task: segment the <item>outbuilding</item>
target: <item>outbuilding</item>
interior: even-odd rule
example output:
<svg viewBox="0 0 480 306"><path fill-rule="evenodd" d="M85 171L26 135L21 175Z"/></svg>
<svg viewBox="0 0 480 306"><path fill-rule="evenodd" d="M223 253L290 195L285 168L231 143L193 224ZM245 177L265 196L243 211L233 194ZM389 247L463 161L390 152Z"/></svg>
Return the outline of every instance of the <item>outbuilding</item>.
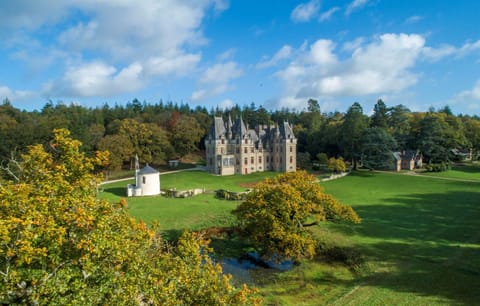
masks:
<svg viewBox="0 0 480 306"><path fill-rule="evenodd" d="M127 185L127 197L138 196L145 196L160 195L160 175L159 171L158 171L147 164L144 168L135 171L135 177L136 183Z"/></svg>

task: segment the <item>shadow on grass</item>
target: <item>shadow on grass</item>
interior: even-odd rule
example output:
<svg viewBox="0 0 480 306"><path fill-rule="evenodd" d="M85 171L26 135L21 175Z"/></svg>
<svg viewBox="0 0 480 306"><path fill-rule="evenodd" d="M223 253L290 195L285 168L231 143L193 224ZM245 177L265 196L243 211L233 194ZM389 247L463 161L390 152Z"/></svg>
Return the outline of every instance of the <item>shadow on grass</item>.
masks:
<svg viewBox="0 0 480 306"><path fill-rule="evenodd" d="M443 193L421 194L412 194L402 197L385 199L382 205L360 205L354 208L362 218L363 223L355 227L355 234L365 239L364 247L368 257L374 262L391 264L391 268L386 271L377 270L359 281L372 286L387 288L392 290L448 299L457 303L468 305L476 304L480 299L480 233L480 192L470 192L451 191ZM347 235L352 234L352 228L336 224L335 228ZM343 284L339 279L338 284Z"/></svg>
<svg viewBox="0 0 480 306"><path fill-rule="evenodd" d="M126 197L127 196L126 191L126 187L108 187L110 188L105 188L104 187L103 192L112 194L116 196L122 197Z"/></svg>

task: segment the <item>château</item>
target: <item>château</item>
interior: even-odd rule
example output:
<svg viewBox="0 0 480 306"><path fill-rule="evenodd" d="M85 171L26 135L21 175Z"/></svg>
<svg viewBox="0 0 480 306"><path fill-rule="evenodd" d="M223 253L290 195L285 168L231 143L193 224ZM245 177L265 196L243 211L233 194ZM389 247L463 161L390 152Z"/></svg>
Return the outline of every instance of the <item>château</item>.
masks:
<svg viewBox="0 0 480 306"><path fill-rule="evenodd" d="M286 121L280 124L264 125L258 125L253 129L249 129L241 117L232 122L230 115L225 123L222 117L215 117L213 124L205 140L207 168L209 172L219 175L247 174L255 172L271 171L284 172L296 171L296 152L297 140L293 132L292 126Z"/></svg>

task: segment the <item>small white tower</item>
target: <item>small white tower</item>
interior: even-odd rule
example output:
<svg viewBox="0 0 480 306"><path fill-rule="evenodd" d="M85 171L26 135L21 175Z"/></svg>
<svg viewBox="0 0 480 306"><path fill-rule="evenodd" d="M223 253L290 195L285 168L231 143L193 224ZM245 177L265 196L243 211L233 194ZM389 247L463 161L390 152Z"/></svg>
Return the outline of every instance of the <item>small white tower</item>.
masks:
<svg viewBox="0 0 480 306"><path fill-rule="evenodd" d="M160 173L156 170L147 164L143 169L139 169L138 155L136 155L135 160L135 184L129 184L127 187L127 197L136 196L145 196L156 195L160 194Z"/></svg>

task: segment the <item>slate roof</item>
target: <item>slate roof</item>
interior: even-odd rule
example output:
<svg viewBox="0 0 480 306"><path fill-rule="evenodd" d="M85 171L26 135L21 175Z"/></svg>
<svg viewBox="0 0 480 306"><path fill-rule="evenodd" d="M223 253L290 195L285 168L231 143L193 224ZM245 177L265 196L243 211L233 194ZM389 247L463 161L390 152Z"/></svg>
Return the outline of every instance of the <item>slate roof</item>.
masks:
<svg viewBox="0 0 480 306"><path fill-rule="evenodd" d="M139 170L138 174L142 175L149 174L155 174L160 172L148 165L145 166L145 167L140 170Z"/></svg>

